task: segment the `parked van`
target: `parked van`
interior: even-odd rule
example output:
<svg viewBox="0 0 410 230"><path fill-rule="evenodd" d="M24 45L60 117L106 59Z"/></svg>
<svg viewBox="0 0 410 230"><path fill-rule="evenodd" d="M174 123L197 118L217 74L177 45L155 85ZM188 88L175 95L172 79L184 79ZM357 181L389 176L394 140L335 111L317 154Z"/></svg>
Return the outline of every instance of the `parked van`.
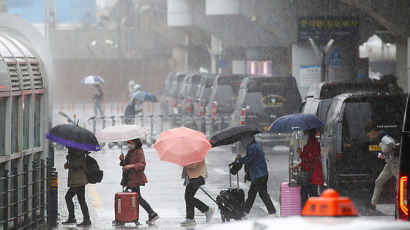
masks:
<svg viewBox="0 0 410 230"><path fill-rule="evenodd" d="M370 82L320 82L322 83L317 83L311 86L308 91L304 101L303 100L302 106L301 113L308 113L313 114L324 120L328 109L334 97L340 94L346 93L350 93L383 92L386 88L384 86Z"/></svg>
<svg viewBox="0 0 410 230"><path fill-rule="evenodd" d="M182 109L181 113L184 114L193 114L194 107L193 107L195 102L197 99L196 95L199 90L200 82L201 78L201 74L188 74L185 81L183 90L181 90L181 105L182 103L181 109Z"/></svg>
<svg viewBox="0 0 410 230"><path fill-rule="evenodd" d="M215 79L216 75L212 74L206 74L208 73L204 74L201 74L201 78L199 86L199 89L196 94L197 101L194 104L194 117L195 115L194 124L194 128L203 131L201 132L205 132L205 121L204 123L205 118L206 108L213 83L214 79Z"/></svg>
<svg viewBox="0 0 410 230"><path fill-rule="evenodd" d="M237 75L220 75L215 78L211 91L209 98L209 102L206 109L207 121L206 121L208 129L212 130L211 133L228 127L231 121L231 116L234 110L239 88L243 79L249 75Z"/></svg>
<svg viewBox="0 0 410 230"><path fill-rule="evenodd" d="M377 124L378 128L385 131L396 140L399 140L403 117L406 99L404 94L359 93L357 94L342 94L337 96L333 99L326 116L326 122L327 126L322 135L320 144L321 146L322 161L325 183L328 187L333 188L347 195L358 195L349 192L360 190L362 194L369 194L369 200L374 188L374 182L382 170L385 164L385 160L380 160L377 156L381 149L376 141L369 140L364 129L369 122L373 122ZM381 200L393 201L395 192L395 182L393 178L390 182L386 183L381 196Z"/></svg>
<svg viewBox="0 0 410 230"><path fill-rule="evenodd" d="M174 81L176 77L176 73L174 72L168 74L164 83L163 87L161 91L160 104L161 112L163 115L167 115L170 110L169 108L171 103L169 99L170 99L170 90L172 82Z"/></svg>
<svg viewBox="0 0 410 230"><path fill-rule="evenodd" d="M256 136L260 143L266 145L289 144L291 134L272 134L267 132L270 126L275 120L281 116L298 112L301 102L301 98L295 79L292 77L276 77L254 76L243 78L239 91L234 111L232 115L232 125L245 125L258 129L262 132Z"/></svg>
<svg viewBox="0 0 410 230"><path fill-rule="evenodd" d="M170 86L169 95L167 98L167 99L169 102L170 103L168 107L168 114L178 114L178 107L182 106L181 105L180 102L179 93L183 84L183 81L186 75L187 74L177 73L175 79L171 82Z"/></svg>

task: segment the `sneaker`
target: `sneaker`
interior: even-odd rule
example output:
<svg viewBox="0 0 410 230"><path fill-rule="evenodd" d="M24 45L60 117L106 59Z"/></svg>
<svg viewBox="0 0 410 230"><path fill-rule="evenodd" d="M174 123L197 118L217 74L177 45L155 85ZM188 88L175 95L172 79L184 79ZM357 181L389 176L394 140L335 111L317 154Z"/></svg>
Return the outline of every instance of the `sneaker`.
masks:
<svg viewBox="0 0 410 230"><path fill-rule="evenodd" d="M82 227L91 226L91 222L88 218L88 220L83 220L83 222L79 224L78 224L75 226Z"/></svg>
<svg viewBox="0 0 410 230"><path fill-rule="evenodd" d="M274 213L269 213L268 216L271 217L278 217L278 215L275 211Z"/></svg>
<svg viewBox="0 0 410 230"><path fill-rule="evenodd" d="M180 223L182 227L183 226L187 226L196 225L196 223L195 219L189 219L187 218L186 220Z"/></svg>
<svg viewBox="0 0 410 230"><path fill-rule="evenodd" d="M147 219L146 224L153 224L156 220L160 219L159 218L158 214L154 212L155 213L153 213L148 216L148 221Z"/></svg>
<svg viewBox="0 0 410 230"><path fill-rule="evenodd" d="M206 220L207 223L210 221L215 211L215 208L211 208L211 206L208 210L208 211L205 212Z"/></svg>
<svg viewBox="0 0 410 230"><path fill-rule="evenodd" d="M61 223L63 224L61 225L75 224L76 223L76 219L74 218L70 218L66 221Z"/></svg>
<svg viewBox="0 0 410 230"><path fill-rule="evenodd" d="M376 210L376 206L371 204L370 205L369 203L368 208L373 211Z"/></svg>

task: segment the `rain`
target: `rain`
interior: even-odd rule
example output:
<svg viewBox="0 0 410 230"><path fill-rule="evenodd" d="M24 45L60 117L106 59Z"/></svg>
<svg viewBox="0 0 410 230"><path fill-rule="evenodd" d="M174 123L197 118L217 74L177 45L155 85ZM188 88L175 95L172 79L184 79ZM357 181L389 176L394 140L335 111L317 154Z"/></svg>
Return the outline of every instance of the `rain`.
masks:
<svg viewBox="0 0 410 230"><path fill-rule="evenodd" d="M408 100L410 83L410 3L406 0L194 0L0 0L0 229L225 229L229 228L242 229L304 228L309 229L410 229L408 210L409 199L407 179L410 175L410 133Z"/></svg>

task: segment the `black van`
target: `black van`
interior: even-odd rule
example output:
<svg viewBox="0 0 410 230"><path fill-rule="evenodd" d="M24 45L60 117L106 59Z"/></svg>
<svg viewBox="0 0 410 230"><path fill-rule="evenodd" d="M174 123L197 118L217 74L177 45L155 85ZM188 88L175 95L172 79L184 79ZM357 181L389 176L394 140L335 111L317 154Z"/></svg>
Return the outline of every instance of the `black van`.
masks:
<svg viewBox="0 0 410 230"><path fill-rule="evenodd" d="M205 74L201 74L201 78L199 86L199 90L196 93L196 101L194 104L194 111L193 113L195 117L194 122L194 128L201 130L203 132L205 132L205 124L204 120L206 107L208 103L209 96L211 92L211 88L216 75L207 73L203 73Z"/></svg>
<svg viewBox="0 0 410 230"><path fill-rule="evenodd" d="M289 144L291 134L272 134L267 131L272 123L281 116L298 112L301 101L301 97L295 80L292 76L286 77L249 76L243 79L239 91L234 111L232 115L232 120L231 125L246 125L258 129L263 132L257 135L257 139L261 144L268 145L274 145L279 143L284 144Z"/></svg>
<svg viewBox="0 0 410 230"><path fill-rule="evenodd" d="M301 113L308 113L313 114L324 120L328 109L334 97L340 94L347 93L363 93L370 92L368 93L377 92L382 92L386 89L384 86L370 82L320 82L322 83L317 83L311 86L308 91L304 101L302 102L302 106Z"/></svg>
<svg viewBox="0 0 410 230"><path fill-rule="evenodd" d="M211 91L209 98L209 102L206 109L207 125L208 129L212 130L211 133L225 128L229 126L231 120L231 116L234 110L239 88L243 79L249 75L237 74L234 75L220 75L215 78Z"/></svg>
<svg viewBox="0 0 410 230"><path fill-rule="evenodd" d="M378 159L377 154L381 151L378 144L374 141L369 140L364 129L368 122L375 122L380 129L386 132L396 140L400 137L406 97L404 94L396 94L392 95L379 93L358 93L356 94L342 94L335 97L330 106L326 116L326 122L327 126L322 134L320 143L321 147L322 161L325 183L328 187L336 189L345 195L355 196L358 188L364 194L372 194L374 187L374 182L384 167L386 161ZM389 202L393 202L395 197L390 194L395 194L395 183L394 179L386 183L381 196L381 201Z"/></svg>
<svg viewBox="0 0 410 230"><path fill-rule="evenodd" d="M408 209L410 202L410 197L408 193L409 189L408 184L408 178L410 175L410 96L407 101L402 129L400 147L400 159L398 187L396 209L396 219L399 219L409 221Z"/></svg>

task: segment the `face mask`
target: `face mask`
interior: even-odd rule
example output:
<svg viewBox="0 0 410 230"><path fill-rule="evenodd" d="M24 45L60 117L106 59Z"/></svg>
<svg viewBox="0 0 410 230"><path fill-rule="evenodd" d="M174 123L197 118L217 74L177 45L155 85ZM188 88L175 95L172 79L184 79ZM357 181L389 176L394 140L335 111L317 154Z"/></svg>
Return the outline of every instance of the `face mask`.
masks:
<svg viewBox="0 0 410 230"><path fill-rule="evenodd" d="M128 144L128 149L131 150L135 148L136 147L132 144Z"/></svg>

